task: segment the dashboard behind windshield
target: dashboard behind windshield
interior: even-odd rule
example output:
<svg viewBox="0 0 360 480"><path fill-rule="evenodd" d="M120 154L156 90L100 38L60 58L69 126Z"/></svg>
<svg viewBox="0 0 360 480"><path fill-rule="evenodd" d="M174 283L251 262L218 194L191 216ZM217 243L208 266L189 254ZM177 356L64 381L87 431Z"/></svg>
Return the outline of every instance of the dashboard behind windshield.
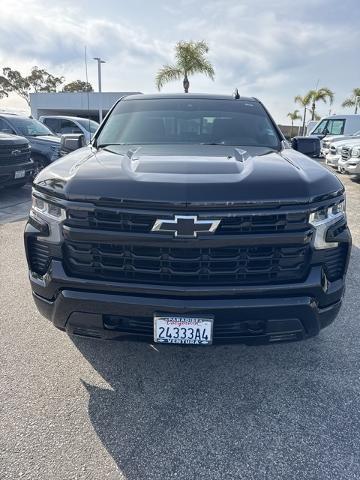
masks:
<svg viewBox="0 0 360 480"><path fill-rule="evenodd" d="M258 101L245 100L193 99L152 99L120 101L107 121L97 140L97 145L120 144L131 145L160 144L213 144L243 146L258 146L279 149L281 140L279 135L265 110Z"/></svg>

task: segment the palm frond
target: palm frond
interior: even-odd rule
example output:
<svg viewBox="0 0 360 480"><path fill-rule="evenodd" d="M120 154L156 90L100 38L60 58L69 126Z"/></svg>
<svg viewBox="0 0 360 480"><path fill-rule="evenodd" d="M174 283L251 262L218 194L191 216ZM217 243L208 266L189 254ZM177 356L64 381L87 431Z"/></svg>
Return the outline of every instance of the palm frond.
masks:
<svg viewBox="0 0 360 480"><path fill-rule="evenodd" d="M297 103L303 107L305 107L309 105L311 101L311 91L304 95L305 96L297 95L294 99L295 103Z"/></svg>
<svg viewBox="0 0 360 480"><path fill-rule="evenodd" d="M215 72L210 62L205 58L205 54L208 53L209 48L205 41L199 42L178 42L175 49L176 51L175 55L177 62L177 66L188 75L199 73L204 73L212 79L214 79Z"/></svg>
<svg viewBox="0 0 360 480"><path fill-rule="evenodd" d="M295 109L297 110L292 111L294 112L289 112L287 115L292 121L301 120L302 118L300 114L299 115L299 110Z"/></svg>
<svg viewBox="0 0 360 480"><path fill-rule="evenodd" d="M350 97L346 99L345 99L343 103L342 102L342 107L351 107L355 106L356 101L355 97Z"/></svg>
<svg viewBox="0 0 360 480"><path fill-rule="evenodd" d="M156 76L156 86L159 91L160 91L163 86L167 83L171 81L178 80L181 78L184 73L181 69L174 65L164 65L159 71Z"/></svg>
<svg viewBox="0 0 360 480"><path fill-rule="evenodd" d="M329 100L330 105L331 104L333 103L334 95L333 91L326 87L321 87L320 89L312 91L312 100L315 102L322 100L325 104Z"/></svg>

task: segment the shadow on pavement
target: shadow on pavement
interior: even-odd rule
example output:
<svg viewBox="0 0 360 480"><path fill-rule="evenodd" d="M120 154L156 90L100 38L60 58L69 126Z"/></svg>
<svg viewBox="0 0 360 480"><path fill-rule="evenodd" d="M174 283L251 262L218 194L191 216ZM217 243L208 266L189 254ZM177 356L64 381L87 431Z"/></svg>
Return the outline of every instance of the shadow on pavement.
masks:
<svg viewBox="0 0 360 480"><path fill-rule="evenodd" d="M358 323L360 319L359 279L360 251L354 247L350 268L346 301L336 322L321 333L319 337L298 343L280 344L262 347L228 346L200 347L162 346L125 342L105 342L76 338L72 339L78 349L112 388L105 389L84 383L89 395L88 413L96 433L124 476L129 480L156 479L308 479L338 479L358 478L360 470L360 400Z"/></svg>

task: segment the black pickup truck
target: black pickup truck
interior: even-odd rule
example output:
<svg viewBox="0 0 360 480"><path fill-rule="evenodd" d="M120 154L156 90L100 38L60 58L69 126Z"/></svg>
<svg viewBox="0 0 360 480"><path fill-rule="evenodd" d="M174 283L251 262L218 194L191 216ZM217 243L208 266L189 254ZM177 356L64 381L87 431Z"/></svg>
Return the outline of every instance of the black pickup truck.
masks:
<svg viewBox="0 0 360 480"><path fill-rule="evenodd" d="M60 139L47 128L47 127L37 120L33 118L12 114L8 114L0 113L0 133L6 133L21 136L26 138L30 144L31 148L31 157L34 163L34 176L43 168L51 162L59 158L60 150Z"/></svg>
<svg viewBox="0 0 360 480"><path fill-rule="evenodd" d="M21 187L27 183L31 179L34 168L34 164L30 157L31 155L31 151L29 143L26 138L14 135L6 134L0 132L0 188L5 187Z"/></svg>
<svg viewBox="0 0 360 480"><path fill-rule="evenodd" d="M265 343L302 339L315 335L334 320L341 306L352 237L346 223L344 187L336 176L315 161L290 148L265 107L257 99L222 96L181 94L177 95L136 95L120 99L108 115L90 145L68 155L41 171L34 182L33 205L25 232L25 242L33 296L40 312L58 328L73 334L106 339L133 338L162 343L179 343L203 345L226 342Z"/></svg>

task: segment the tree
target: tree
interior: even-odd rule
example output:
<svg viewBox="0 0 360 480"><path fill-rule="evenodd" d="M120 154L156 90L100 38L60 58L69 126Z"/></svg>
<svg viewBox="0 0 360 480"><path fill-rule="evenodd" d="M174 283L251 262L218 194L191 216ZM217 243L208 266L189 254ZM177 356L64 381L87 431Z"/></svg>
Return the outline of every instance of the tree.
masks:
<svg viewBox="0 0 360 480"><path fill-rule="evenodd" d="M304 136L305 129L306 115L309 104L310 106L311 99L311 95L309 91L307 94L303 96L297 95L294 100L296 104L297 103L304 109L303 118L302 133Z"/></svg>
<svg viewBox="0 0 360 480"><path fill-rule="evenodd" d="M320 100L327 104L328 100L331 106L332 102L333 104L334 94L330 89L326 87L322 87L322 88L314 90L310 90L309 94L310 94L312 103L311 110L312 116L311 120L315 120L315 116L316 102L320 101Z"/></svg>
<svg viewBox="0 0 360 480"><path fill-rule="evenodd" d="M299 109L298 111L297 109L292 112L290 112L286 115L291 119L291 130L290 137L292 137L293 129L293 127L294 121L303 119L299 113Z"/></svg>
<svg viewBox="0 0 360 480"><path fill-rule="evenodd" d="M360 105L360 88L354 88L350 97L346 98L342 104L343 107L355 107L355 109L354 113L357 114L359 105ZM0 94L1 96L1 91Z"/></svg>
<svg viewBox="0 0 360 480"><path fill-rule="evenodd" d="M170 81L183 79L183 84L184 92L188 93L190 84L189 80L189 76L197 73L204 74L214 81L214 69L210 62L205 57L209 50L208 44L204 41L196 42L189 41L191 42L178 42L175 47L175 57L176 61L174 65L164 65L158 72L156 78L156 85L159 91L160 91L163 86Z"/></svg>
<svg viewBox="0 0 360 480"><path fill-rule="evenodd" d="M65 78L61 77L56 77L52 75L45 70L34 66L31 70L30 75L23 77L19 71L11 69L10 67L3 68L3 74L0 78L0 96L4 97L13 92L17 94L27 102L30 107L30 92L56 92L58 86L62 84Z"/></svg>
<svg viewBox="0 0 360 480"><path fill-rule="evenodd" d="M88 82L87 82L80 80L76 80L74 81L69 83L64 86L62 90L64 92L91 92L94 90L93 89L92 85Z"/></svg>

